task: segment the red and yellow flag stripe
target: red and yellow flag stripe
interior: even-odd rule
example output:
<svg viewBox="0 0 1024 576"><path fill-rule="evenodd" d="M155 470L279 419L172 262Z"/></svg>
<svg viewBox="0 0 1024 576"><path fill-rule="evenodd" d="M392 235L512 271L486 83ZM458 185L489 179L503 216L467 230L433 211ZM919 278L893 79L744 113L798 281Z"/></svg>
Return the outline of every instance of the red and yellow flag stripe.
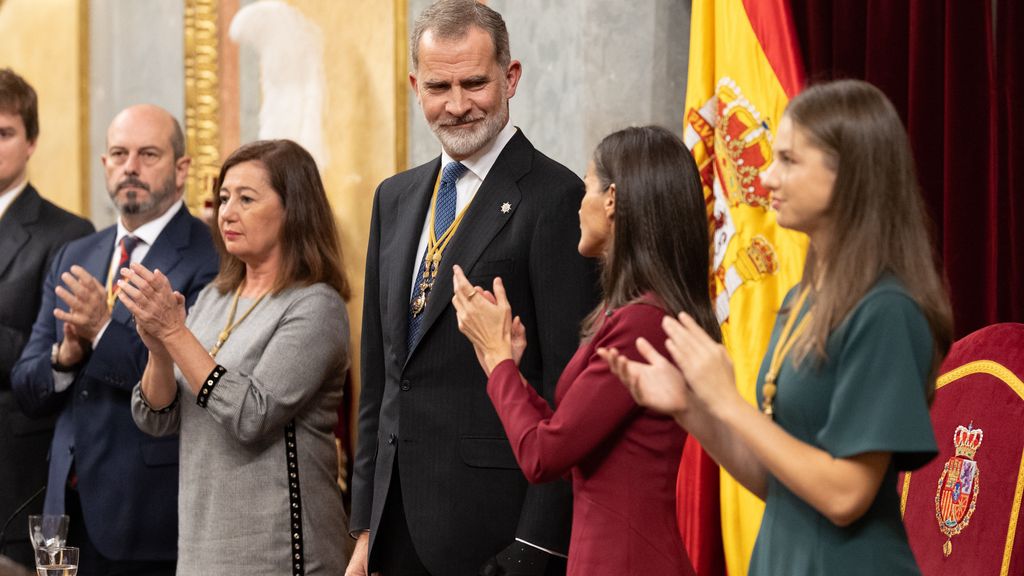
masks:
<svg viewBox="0 0 1024 576"><path fill-rule="evenodd" d="M771 209L768 191L761 185L760 174L772 163L771 141L789 99L803 87L804 74L788 0L694 0L692 11L684 135L701 171L712 239L712 297L722 326L724 342L732 355L739 392L750 402L755 403L755 381L775 317L784 295L800 279L807 245L804 235L780 228ZM722 538L728 574L746 574L764 505L724 472L719 487ZM706 555L708 544L691 532L697 528L683 520L686 508L710 492L699 480L708 476L693 473L701 465L689 446L681 463L679 488L680 524L690 557Z"/></svg>

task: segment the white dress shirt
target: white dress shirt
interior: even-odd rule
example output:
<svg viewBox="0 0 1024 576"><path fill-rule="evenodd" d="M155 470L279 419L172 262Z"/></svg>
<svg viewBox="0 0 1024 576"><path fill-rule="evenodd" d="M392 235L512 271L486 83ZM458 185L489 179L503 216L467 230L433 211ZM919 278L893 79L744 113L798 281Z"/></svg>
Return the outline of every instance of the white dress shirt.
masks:
<svg viewBox="0 0 1024 576"><path fill-rule="evenodd" d="M18 184L0 194L0 220L2 218L7 209L23 191L27 186L28 180L24 179Z"/></svg>
<svg viewBox="0 0 1024 576"><path fill-rule="evenodd" d="M456 214L460 213L471 201L502 151L515 134L516 128L508 121L491 143L473 155L461 161L468 169L456 183L457 199ZM416 292L416 277L423 264L423 256L426 250L428 241L430 221L430 210L428 206L423 226L410 281L410 301ZM454 161L442 148L441 157L441 171L449 163Z"/></svg>

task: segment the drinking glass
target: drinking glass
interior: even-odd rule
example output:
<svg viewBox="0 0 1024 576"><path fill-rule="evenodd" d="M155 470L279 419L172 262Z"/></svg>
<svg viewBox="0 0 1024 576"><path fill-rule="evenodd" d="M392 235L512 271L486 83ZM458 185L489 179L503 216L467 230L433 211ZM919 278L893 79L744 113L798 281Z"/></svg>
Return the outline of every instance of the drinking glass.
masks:
<svg viewBox="0 0 1024 576"><path fill-rule="evenodd" d="M28 518L30 539L35 549L64 547L66 541L69 523L69 515L31 515Z"/></svg>
<svg viewBox="0 0 1024 576"><path fill-rule="evenodd" d="M37 576L77 576L79 557L79 549L76 547L58 547L46 548L36 548L36 570Z"/></svg>

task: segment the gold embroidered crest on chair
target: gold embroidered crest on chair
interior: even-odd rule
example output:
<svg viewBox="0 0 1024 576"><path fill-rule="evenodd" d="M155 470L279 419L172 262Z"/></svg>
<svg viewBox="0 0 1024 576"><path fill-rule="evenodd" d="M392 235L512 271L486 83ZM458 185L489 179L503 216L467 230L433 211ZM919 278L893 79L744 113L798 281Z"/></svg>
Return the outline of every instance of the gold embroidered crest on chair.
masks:
<svg viewBox="0 0 1024 576"><path fill-rule="evenodd" d="M1005 575L1024 574L1024 520L1021 509L1024 484L1024 324L1002 323L981 329L956 342L941 367L931 412L939 454L932 462L912 473L901 474L899 484L904 521L911 546L924 576L957 575Z"/></svg>

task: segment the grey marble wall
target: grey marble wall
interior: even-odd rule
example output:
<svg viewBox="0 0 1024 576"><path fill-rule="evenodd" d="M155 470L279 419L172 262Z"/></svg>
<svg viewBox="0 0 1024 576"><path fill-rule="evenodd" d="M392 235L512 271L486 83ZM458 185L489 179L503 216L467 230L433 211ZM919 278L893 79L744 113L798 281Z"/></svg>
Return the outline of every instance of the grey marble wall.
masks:
<svg viewBox="0 0 1024 576"><path fill-rule="evenodd" d="M184 123L184 0L91 0L89 13L90 39L90 155L91 217L98 229L115 222L117 216L106 191L104 171L99 159L106 148L106 131L109 123L120 110L133 104L150 103L164 107Z"/></svg>
<svg viewBox="0 0 1024 576"><path fill-rule="evenodd" d="M524 74L511 105L511 118L542 151L582 175L596 142L609 132L630 125L657 123L681 133L689 39L690 0L490 0L490 5L503 14L509 28L512 56L522 62ZM183 34L184 0L91 0L90 5L90 75L91 215L99 228L115 221L116 215L108 199L99 155L105 150L106 126L117 112L128 105L145 102L161 105L184 121ZM253 57L244 48L240 56L240 99L243 142L255 137L259 102L258 71ZM439 148L410 90L409 97L409 166L419 164L437 155ZM410 29L416 17L433 0L408 0L408 20Z"/></svg>
<svg viewBox="0 0 1024 576"><path fill-rule="evenodd" d="M511 118L540 150L582 175L595 145L608 133L625 126L658 123L681 135L684 109L691 0L572 0L553 2L542 0L491 0L489 4L503 15L509 30L512 57L522 62L524 74L511 105ZM439 146L422 117L413 95L409 95L409 166L427 161L438 153ZM409 0L409 26L428 4L432 0Z"/></svg>

